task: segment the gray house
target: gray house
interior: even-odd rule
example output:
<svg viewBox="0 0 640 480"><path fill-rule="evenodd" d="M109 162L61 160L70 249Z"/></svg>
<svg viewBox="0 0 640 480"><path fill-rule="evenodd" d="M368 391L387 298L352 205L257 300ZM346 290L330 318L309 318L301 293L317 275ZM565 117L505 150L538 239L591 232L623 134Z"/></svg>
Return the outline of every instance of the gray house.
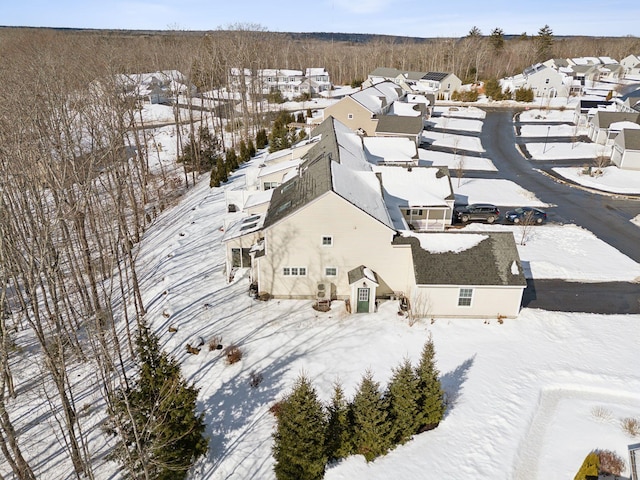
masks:
<svg viewBox="0 0 640 480"><path fill-rule="evenodd" d="M640 129L623 129L619 135L614 139L611 161L621 169L634 170L640 171Z"/></svg>
<svg viewBox="0 0 640 480"><path fill-rule="evenodd" d="M617 124L624 122L631 122L635 124L640 124L640 113L604 111L596 111L596 114L588 125L588 137L595 143L605 145L615 138L621 130Z"/></svg>

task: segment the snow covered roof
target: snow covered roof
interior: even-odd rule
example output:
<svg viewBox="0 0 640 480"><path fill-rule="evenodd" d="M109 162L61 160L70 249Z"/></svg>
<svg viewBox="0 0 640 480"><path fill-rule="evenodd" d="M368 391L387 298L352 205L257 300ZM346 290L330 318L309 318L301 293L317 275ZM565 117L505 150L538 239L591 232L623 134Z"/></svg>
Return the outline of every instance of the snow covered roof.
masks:
<svg viewBox="0 0 640 480"><path fill-rule="evenodd" d="M440 233L436 235L429 233L422 233L410 232L408 235L418 238L421 248L431 253L443 253L447 252L458 253L467 250L476 246L482 241L489 237L485 234L466 234L462 235L458 233Z"/></svg>
<svg viewBox="0 0 640 480"><path fill-rule="evenodd" d="M256 214L244 218L230 225L226 230L223 236L222 240L225 241L259 231L263 227L265 216L261 214Z"/></svg>
<svg viewBox="0 0 640 480"><path fill-rule="evenodd" d="M478 234L456 233L430 233L420 234L420 239L412 232L406 232L394 238L394 244L410 244L412 251L415 278L418 285L465 285L470 287L477 286L511 286L524 288L526 284L524 272L512 232L488 232L481 234L487 238L479 239ZM438 236L445 235L442 239L435 237L432 241L424 240L425 244L430 245L435 249L437 245L443 245L448 242L456 248L449 251L433 253L423 247L421 238L428 235ZM447 238L452 235L474 235L471 239L463 239Z"/></svg>
<svg viewBox="0 0 640 480"><path fill-rule="evenodd" d="M364 150L367 160L374 165L380 162L391 162L414 163L418 156L417 148L415 142L408 138L404 137L363 137Z"/></svg>
<svg viewBox="0 0 640 480"><path fill-rule="evenodd" d="M273 192L272 188L268 190L252 192L247 198L242 209L246 210L250 208L270 202Z"/></svg>
<svg viewBox="0 0 640 480"><path fill-rule="evenodd" d="M351 98L359 103L374 114L380 113L383 108L391 104L400 97L401 89L395 83L388 81L383 81L372 86L356 92L351 95Z"/></svg>
<svg viewBox="0 0 640 480"><path fill-rule="evenodd" d="M383 199L381 187L378 179L365 157L361 139L342 123L331 117L315 128L312 135L319 135L321 139L309 151L303 158L304 162L299 167L299 173L289 179L274 191L265 222L265 226L271 226L325 193L332 191L382 223L392 229L392 223Z"/></svg>
<svg viewBox="0 0 640 480"><path fill-rule="evenodd" d="M394 115L414 117L422 116L421 105L418 103L413 103L399 102L397 101L392 104L389 114Z"/></svg>
<svg viewBox="0 0 640 480"><path fill-rule="evenodd" d="M268 165L268 166L260 168L258 174L258 178L275 173L281 171L286 170L297 167L301 161L300 159L292 159Z"/></svg>
<svg viewBox="0 0 640 480"><path fill-rule="evenodd" d="M389 210L389 216L396 221L395 225L397 229L404 228L404 222L398 212L400 208L418 208L451 207L454 200L454 196L447 167L418 167L406 168L399 166L374 166L374 171L380 174L383 188L385 204Z"/></svg>
<svg viewBox="0 0 640 480"><path fill-rule="evenodd" d="M620 131L624 129L630 130L637 129L635 130L640 129L640 124L635 123L630 121L622 121L618 122L614 122L610 124L609 129L612 130L616 131Z"/></svg>

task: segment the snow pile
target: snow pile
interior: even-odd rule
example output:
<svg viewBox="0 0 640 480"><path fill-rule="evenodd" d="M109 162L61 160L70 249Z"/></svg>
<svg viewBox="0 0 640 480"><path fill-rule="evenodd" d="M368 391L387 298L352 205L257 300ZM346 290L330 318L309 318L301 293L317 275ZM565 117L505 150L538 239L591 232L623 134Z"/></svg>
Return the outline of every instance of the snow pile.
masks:
<svg viewBox="0 0 640 480"><path fill-rule="evenodd" d="M443 233L412 233L409 234L419 239L421 248L431 253L444 253L448 252L459 253L463 251L468 250L476 246L488 237L487 235L477 234Z"/></svg>

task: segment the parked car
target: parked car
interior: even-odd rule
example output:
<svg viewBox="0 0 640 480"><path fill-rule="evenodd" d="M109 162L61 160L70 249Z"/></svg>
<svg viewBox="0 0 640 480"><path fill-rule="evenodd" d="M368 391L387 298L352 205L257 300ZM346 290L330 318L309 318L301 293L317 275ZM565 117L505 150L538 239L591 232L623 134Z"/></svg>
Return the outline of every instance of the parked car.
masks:
<svg viewBox="0 0 640 480"><path fill-rule="evenodd" d="M495 205L479 203L462 206L454 207L454 216L456 220L465 223L469 221L485 221L488 223L493 223L498 219L500 214L499 210Z"/></svg>
<svg viewBox="0 0 640 480"><path fill-rule="evenodd" d="M505 213L505 219L510 222L517 224L524 222L531 223L540 224L546 221L547 215L543 210L537 208L529 207L520 207Z"/></svg>

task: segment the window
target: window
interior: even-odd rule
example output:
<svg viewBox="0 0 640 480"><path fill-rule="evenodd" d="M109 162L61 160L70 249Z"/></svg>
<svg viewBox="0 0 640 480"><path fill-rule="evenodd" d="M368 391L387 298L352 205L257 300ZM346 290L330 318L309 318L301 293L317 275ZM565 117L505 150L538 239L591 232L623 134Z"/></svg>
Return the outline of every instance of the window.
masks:
<svg viewBox="0 0 640 480"><path fill-rule="evenodd" d="M283 267L283 275L286 276L306 276L306 267Z"/></svg>
<svg viewBox="0 0 640 480"><path fill-rule="evenodd" d="M350 120L354 118L354 115L351 113L350 112L347 116L348 119Z"/></svg>
<svg viewBox="0 0 640 480"><path fill-rule="evenodd" d="M549 84L550 83L550 79L548 77L545 81L546 84Z"/></svg>
<svg viewBox="0 0 640 480"><path fill-rule="evenodd" d="M473 293L473 289L469 288L461 288L459 291L458 306L470 306L471 304L472 297Z"/></svg>
<svg viewBox="0 0 640 480"><path fill-rule="evenodd" d="M333 244L333 237L331 236L323 236L322 239L322 246L332 246Z"/></svg>
<svg viewBox="0 0 640 480"><path fill-rule="evenodd" d="M411 215L420 216L422 216L423 212L422 209L412 209L411 211Z"/></svg>
<svg viewBox="0 0 640 480"><path fill-rule="evenodd" d="M326 267L325 270L325 276L337 276L337 268L335 267Z"/></svg>
<svg viewBox="0 0 640 480"><path fill-rule="evenodd" d="M264 182L263 187L264 190L268 190L276 188L280 185L278 182Z"/></svg>

